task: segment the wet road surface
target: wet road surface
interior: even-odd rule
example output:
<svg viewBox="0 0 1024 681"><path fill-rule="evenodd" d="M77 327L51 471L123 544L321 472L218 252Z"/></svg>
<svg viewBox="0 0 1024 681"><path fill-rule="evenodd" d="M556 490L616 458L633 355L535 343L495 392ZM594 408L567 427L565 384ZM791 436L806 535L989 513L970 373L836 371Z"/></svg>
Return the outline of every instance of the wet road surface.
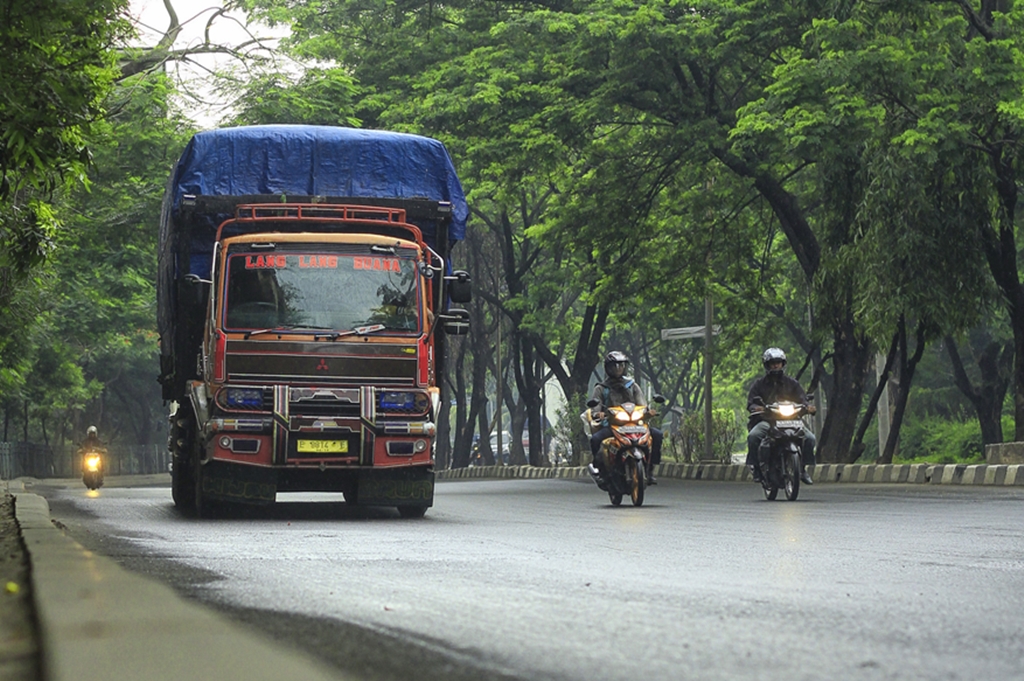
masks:
<svg viewBox="0 0 1024 681"><path fill-rule="evenodd" d="M649 491L646 506L612 508L591 483L565 480L440 482L434 506L423 520L402 520L393 509L352 510L330 495L296 495L254 516L197 522L176 513L167 488L104 488L94 494L78 486L52 487L41 481L31 490L48 498L52 514L82 544L316 656L339 669L370 679L968 679L1024 679L1024 488L977 488L901 485L819 485L802 490L799 502L766 502L753 484L666 480Z"/></svg>

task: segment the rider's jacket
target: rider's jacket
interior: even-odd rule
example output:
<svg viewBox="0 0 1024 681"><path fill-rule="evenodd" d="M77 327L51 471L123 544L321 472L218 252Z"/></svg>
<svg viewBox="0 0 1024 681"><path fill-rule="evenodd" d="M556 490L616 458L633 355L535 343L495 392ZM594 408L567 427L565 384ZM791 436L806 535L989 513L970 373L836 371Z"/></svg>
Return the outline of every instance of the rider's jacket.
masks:
<svg viewBox="0 0 1024 681"><path fill-rule="evenodd" d="M645 407L646 403L643 394L638 385L632 378L626 376L618 378L606 377L604 381L596 384L592 392L591 399L596 400L600 403L593 411L604 411L607 407L616 406L626 403L631 403Z"/></svg>
<svg viewBox="0 0 1024 681"><path fill-rule="evenodd" d="M761 397L761 407L778 401L789 401L801 404L807 404L808 400L806 393L798 381L784 374L773 375L767 373L754 382L748 394L747 406L750 417L748 421L748 429L763 420L761 413L752 411L755 404L754 397Z"/></svg>
<svg viewBox="0 0 1024 681"><path fill-rule="evenodd" d="M84 452L92 450L100 450L104 447L102 442L98 436L87 435L79 447L79 451Z"/></svg>

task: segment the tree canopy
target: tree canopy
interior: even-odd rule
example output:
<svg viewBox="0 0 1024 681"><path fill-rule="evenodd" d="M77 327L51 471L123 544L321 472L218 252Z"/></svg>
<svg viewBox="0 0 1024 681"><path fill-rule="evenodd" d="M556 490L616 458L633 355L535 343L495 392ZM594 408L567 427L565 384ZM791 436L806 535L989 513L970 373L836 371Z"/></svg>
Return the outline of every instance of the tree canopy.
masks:
<svg viewBox="0 0 1024 681"><path fill-rule="evenodd" d="M716 374L734 400L758 366L754 347L788 344L828 400L819 441L825 460L853 461L876 406L875 356L889 354L889 375L899 377L894 422L907 411L914 372L933 363L925 349L944 347L961 390L973 399L989 439L998 437L993 404L1006 380L1015 401L1016 437L1024 440L1024 298L1018 270L1016 203L1024 105L1024 8L1010 1L796 2L782 5L764 0L592 0L430 3L246 0L237 4L257 19L291 29L280 50L307 65L302 75L264 70L244 81L220 81L237 103L226 123L307 123L389 128L438 136L453 153L473 209L468 242L457 256L477 281L473 333L449 346L455 454L466 454L473 431L490 431L486 396L500 383L512 422L542 441L544 384L553 378L569 401L586 392L607 343L629 346L639 372L676 404L692 409L701 398L699 354L659 343L658 328L702 323L702 301L710 296L727 331L716 343L722 362ZM118 107L114 82L149 74L140 92L120 88L125 113L146 100L168 119L154 65L187 54L173 52L174 13L166 40L143 52L117 51L128 31L118 4L70 4L75 23L62 24L49 4L34 16L11 7L2 50L13 55L0 74L32 74L45 63L53 85L31 92L20 82L0 99L0 150L7 210L0 225L1 323L32 317L38 306L25 279L48 248L59 248L59 267L47 272L91 300L92 319L82 318L111 347L144 343L147 267L151 246L140 233L162 173L154 151L181 142L181 126L103 128L96 123ZM89 198L88 224L53 198L91 177L104 185ZM1 380L13 386L35 360L0 344ZM956 348L975 355L990 397L981 399ZM64 265L86 252L105 268L85 279ZM91 238L63 241L56 227L71 220ZM133 168L117 174L118 149L132 149ZM64 40L71 47L55 65L42 58ZM88 145L105 144L88 176ZM517 453L539 464L540 451Z"/></svg>

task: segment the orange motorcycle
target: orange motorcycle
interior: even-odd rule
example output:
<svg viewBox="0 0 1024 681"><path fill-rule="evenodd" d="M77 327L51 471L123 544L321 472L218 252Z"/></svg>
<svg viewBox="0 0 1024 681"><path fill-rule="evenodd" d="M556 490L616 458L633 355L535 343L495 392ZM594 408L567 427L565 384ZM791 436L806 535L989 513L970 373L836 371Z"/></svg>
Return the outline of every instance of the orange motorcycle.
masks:
<svg viewBox="0 0 1024 681"><path fill-rule="evenodd" d="M621 505L624 496L628 496L635 507L643 504L647 482L646 476L652 443L648 419L656 414L650 407L630 403L609 407L605 415L612 435L603 441L600 454L604 458L605 468L608 472L606 484L611 503L616 506ZM600 403L595 400L589 400L588 405L591 411L591 428L600 427L601 415L592 411ZM656 395L655 402L664 402L664 398Z"/></svg>

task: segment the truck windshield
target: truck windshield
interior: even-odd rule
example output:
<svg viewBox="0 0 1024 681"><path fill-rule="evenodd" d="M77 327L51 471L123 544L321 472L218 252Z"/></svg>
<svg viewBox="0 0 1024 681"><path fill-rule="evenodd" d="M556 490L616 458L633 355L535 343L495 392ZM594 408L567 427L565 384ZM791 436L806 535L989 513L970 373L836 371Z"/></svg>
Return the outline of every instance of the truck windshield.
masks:
<svg viewBox="0 0 1024 681"><path fill-rule="evenodd" d="M405 333L418 333L420 325L420 299L416 264L411 257L341 254L301 253L290 251L286 253L229 253L227 267L225 328L241 330L287 328L299 331L304 329L346 331L363 326L381 324L385 329Z"/></svg>

